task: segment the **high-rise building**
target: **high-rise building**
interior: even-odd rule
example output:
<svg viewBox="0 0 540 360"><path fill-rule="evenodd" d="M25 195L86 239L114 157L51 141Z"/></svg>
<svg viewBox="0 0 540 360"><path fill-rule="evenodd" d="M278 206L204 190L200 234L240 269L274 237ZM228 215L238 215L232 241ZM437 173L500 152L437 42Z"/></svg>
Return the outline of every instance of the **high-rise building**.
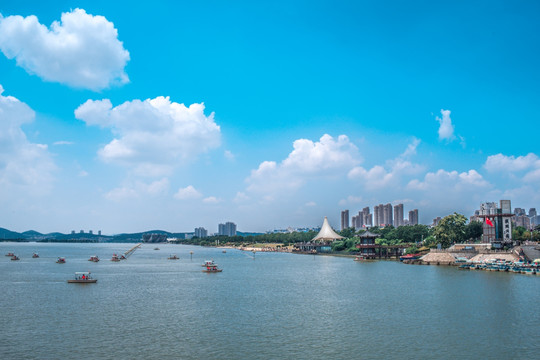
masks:
<svg viewBox="0 0 540 360"><path fill-rule="evenodd" d="M384 222L383 208L383 204L379 204L374 207L374 218L375 226L384 226L383 220Z"/></svg>
<svg viewBox="0 0 540 360"><path fill-rule="evenodd" d="M369 207L365 207L362 211L363 222L363 226L369 227L373 226L373 218L371 213L370 215L370 211Z"/></svg>
<svg viewBox="0 0 540 360"><path fill-rule="evenodd" d="M516 226L520 226L526 228L526 229L530 229L531 225L531 220L529 217L521 215L522 216L515 216L514 218L514 222Z"/></svg>
<svg viewBox="0 0 540 360"><path fill-rule="evenodd" d="M529 217L536 217L537 215L537 213L536 208L530 208L529 211Z"/></svg>
<svg viewBox="0 0 540 360"><path fill-rule="evenodd" d="M231 222L227 222L224 224L219 224L218 227L218 235L233 236L237 235L236 234L236 224Z"/></svg>
<svg viewBox="0 0 540 360"><path fill-rule="evenodd" d="M414 209L414 210L409 211L409 217L408 221L409 225L418 225L418 209Z"/></svg>
<svg viewBox="0 0 540 360"><path fill-rule="evenodd" d="M393 224L393 210L392 205L388 203L389 204L383 205L383 222L384 226L394 225Z"/></svg>
<svg viewBox="0 0 540 360"><path fill-rule="evenodd" d="M403 204L399 204L394 206L394 226L396 227L403 226L404 224L404 213Z"/></svg>
<svg viewBox="0 0 540 360"><path fill-rule="evenodd" d="M349 210L343 210L345 211L341 211L341 228L342 230L348 228L349 226Z"/></svg>
<svg viewBox="0 0 540 360"><path fill-rule="evenodd" d="M199 238L203 238L208 236L208 232L204 227L194 228L194 236L198 237Z"/></svg>
<svg viewBox="0 0 540 360"><path fill-rule="evenodd" d="M356 229L358 229L362 228L364 224L363 219L363 213L361 212L360 211L357 215L352 217L352 227Z"/></svg>
<svg viewBox="0 0 540 360"><path fill-rule="evenodd" d="M515 208L514 210L514 214L517 216L524 216L526 215L525 210L526 209L520 208Z"/></svg>

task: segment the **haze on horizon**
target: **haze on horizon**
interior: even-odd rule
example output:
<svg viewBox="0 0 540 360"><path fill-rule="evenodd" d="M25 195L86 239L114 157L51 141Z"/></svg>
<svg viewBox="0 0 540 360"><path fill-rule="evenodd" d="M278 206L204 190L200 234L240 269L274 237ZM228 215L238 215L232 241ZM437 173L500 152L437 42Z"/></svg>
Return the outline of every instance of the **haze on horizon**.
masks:
<svg viewBox="0 0 540 360"><path fill-rule="evenodd" d="M320 226L325 215L337 229L341 209L352 212L381 203L403 203L406 211L419 208L420 222L427 224L435 217L457 212L469 216L484 201L512 200L512 207L540 207L540 160L537 147L540 70L537 64L540 47L539 3L502 1L461 3L346 1L212 2L164 1L154 4L101 1L44 2L22 1L0 4L0 227L20 232L32 229L43 233L100 230L105 234L161 229L173 232L188 232L201 225L213 233L220 222L235 221L239 231L260 232L276 228Z"/></svg>

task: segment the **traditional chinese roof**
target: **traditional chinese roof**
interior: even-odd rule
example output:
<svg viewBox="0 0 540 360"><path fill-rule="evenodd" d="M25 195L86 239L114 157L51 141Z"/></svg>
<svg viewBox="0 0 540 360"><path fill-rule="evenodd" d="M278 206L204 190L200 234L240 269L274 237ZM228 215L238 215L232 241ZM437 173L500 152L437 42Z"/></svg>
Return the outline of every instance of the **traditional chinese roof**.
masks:
<svg viewBox="0 0 540 360"><path fill-rule="evenodd" d="M358 237L363 238L378 238L380 235L373 233L369 231L367 231L360 235L358 235Z"/></svg>
<svg viewBox="0 0 540 360"><path fill-rule="evenodd" d="M326 216L324 219L324 221L320 231L319 232L312 240L315 241L325 241L331 240L331 241L344 238L336 233L331 227L328 221Z"/></svg>

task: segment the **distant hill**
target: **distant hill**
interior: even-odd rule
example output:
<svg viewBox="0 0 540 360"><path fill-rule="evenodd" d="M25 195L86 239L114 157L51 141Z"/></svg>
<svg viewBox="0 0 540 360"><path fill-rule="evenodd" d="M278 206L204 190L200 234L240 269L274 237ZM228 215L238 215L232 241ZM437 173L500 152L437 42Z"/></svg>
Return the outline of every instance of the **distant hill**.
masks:
<svg viewBox="0 0 540 360"><path fill-rule="evenodd" d="M39 236L43 236L44 235L38 232L33 230L28 230L30 231L26 231L22 233L25 237Z"/></svg>
<svg viewBox="0 0 540 360"><path fill-rule="evenodd" d="M0 228L0 240L8 240L23 239L26 237L22 234L17 232L14 232L4 228Z"/></svg>
<svg viewBox="0 0 540 360"><path fill-rule="evenodd" d="M186 239L186 235L193 235L193 232L187 232L173 233L166 231L157 229L136 233L126 233L111 235L110 236L85 233L80 233L66 234L55 232L44 234L34 230L29 230L22 233L15 232L4 228L0 228L0 241L6 240L31 241L69 241L110 242L139 242L143 240L143 235L148 234L155 234L164 235L168 238ZM262 233L241 232L237 232L237 235L242 236L254 236L259 235Z"/></svg>

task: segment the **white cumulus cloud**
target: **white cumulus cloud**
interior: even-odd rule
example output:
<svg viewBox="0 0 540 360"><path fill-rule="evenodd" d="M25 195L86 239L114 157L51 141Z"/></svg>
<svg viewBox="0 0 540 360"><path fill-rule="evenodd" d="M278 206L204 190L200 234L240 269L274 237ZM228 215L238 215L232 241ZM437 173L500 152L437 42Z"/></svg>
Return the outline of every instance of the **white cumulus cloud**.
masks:
<svg viewBox="0 0 540 360"><path fill-rule="evenodd" d="M506 156L500 153L488 157L484 165L485 169L490 172L516 172L525 170L536 169L540 168L540 160L536 154L530 153L525 156Z"/></svg>
<svg viewBox="0 0 540 360"><path fill-rule="evenodd" d="M124 69L130 58L128 51L124 49L123 44L118 38L118 32L113 23L102 16L95 16L86 13L85 9L75 9L70 12L62 13L60 22L54 21L49 28L39 22L38 18L33 15L27 17L17 16L0 17L0 49L9 60L15 58L17 65L25 69L28 73L37 75L47 81L63 83L73 87L94 90L100 90L113 85L125 84L130 81Z"/></svg>
<svg viewBox="0 0 540 360"><path fill-rule="evenodd" d="M445 110L441 109L442 117L436 117L436 119L440 125L438 130L439 140L443 140L452 141L455 139L454 130L454 126L450 117L451 110Z"/></svg>
<svg viewBox="0 0 540 360"><path fill-rule="evenodd" d="M46 145L31 143L21 128L23 124L33 122L35 115L34 111L26 104L11 96L3 96L3 88L0 84L0 195L11 196L46 193L52 188L53 174L56 168Z"/></svg>
<svg viewBox="0 0 540 360"><path fill-rule="evenodd" d="M179 200L185 200L196 199L202 197L202 194L191 185L188 186L184 188L179 189L173 197Z"/></svg>
<svg viewBox="0 0 540 360"><path fill-rule="evenodd" d="M391 186L395 188L399 186L403 178L411 175L415 175L423 171L424 167L408 160L411 156L416 155L416 150L421 141L417 138L413 138L411 143L407 147L405 151L396 158L388 161L383 165L375 165L370 169L366 169L361 166L357 166L351 169L348 174L349 179L362 182L366 189L371 190L387 188Z"/></svg>
<svg viewBox="0 0 540 360"><path fill-rule="evenodd" d="M198 155L219 146L221 141L220 127L214 122L214 112L205 117L204 110L204 104L193 104L187 107L183 104L170 101L169 97L160 96L153 99L128 101L116 107L112 106L110 100L88 100L75 110L75 117L86 122L87 124L110 128L115 137L112 141L99 150L99 157L105 162L123 165L134 169L135 173L146 176L159 176L169 174L176 166L194 159Z"/></svg>
<svg viewBox="0 0 540 360"><path fill-rule="evenodd" d="M105 194L105 198L116 202L148 196L153 197L165 194L169 188L169 182L168 178L162 178L161 180L157 180L153 182L149 183L142 182L138 181L132 184L130 184L120 187L114 189Z"/></svg>
<svg viewBox="0 0 540 360"><path fill-rule="evenodd" d="M311 178L333 176L346 174L349 169L361 160L356 146L345 135L341 135L336 139L326 133L316 142L306 139L299 139L293 142L293 149L286 159L279 163L272 161L263 161L257 169L253 170L247 180L248 186L248 191L266 193L266 198L272 200L272 194L280 191L297 189Z"/></svg>

